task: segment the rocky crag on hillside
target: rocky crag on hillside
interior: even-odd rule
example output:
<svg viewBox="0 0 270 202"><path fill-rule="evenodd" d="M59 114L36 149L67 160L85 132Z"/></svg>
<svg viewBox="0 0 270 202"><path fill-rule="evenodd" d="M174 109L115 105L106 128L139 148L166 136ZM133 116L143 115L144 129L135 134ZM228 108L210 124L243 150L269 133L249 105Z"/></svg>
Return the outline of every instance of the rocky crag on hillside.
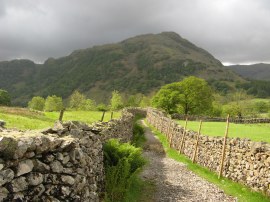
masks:
<svg viewBox="0 0 270 202"><path fill-rule="evenodd" d="M134 113L140 113L145 115L145 111L138 109L123 110L122 118L105 123L99 123L89 126L83 123L75 121L63 123L58 122L54 127L40 132L34 131L20 131L10 130L3 128L0 129L0 201L98 201L104 190L104 178L103 155L102 144L111 138L118 138L125 142L130 140L132 136Z"/></svg>

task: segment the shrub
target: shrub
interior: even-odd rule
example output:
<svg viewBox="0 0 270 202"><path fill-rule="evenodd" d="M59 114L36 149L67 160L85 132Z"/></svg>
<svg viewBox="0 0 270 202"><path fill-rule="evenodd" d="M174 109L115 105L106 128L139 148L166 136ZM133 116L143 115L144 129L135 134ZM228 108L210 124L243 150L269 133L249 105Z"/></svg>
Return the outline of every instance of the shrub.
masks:
<svg viewBox="0 0 270 202"><path fill-rule="evenodd" d="M103 148L104 152L104 157L105 171L106 183L105 187L106 191L106 201L122 201L124 198L129 188L133 178L140 169L146 162L142 155L142 150L133 146L128 143L121 143L115 139L111 139L105 144Z"/></svg>

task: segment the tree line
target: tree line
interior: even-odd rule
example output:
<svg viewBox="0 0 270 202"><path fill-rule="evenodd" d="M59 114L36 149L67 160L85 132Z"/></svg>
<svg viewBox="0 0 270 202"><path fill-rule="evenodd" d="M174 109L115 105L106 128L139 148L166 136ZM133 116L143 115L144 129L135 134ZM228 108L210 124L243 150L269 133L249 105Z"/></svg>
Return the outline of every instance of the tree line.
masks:
<svg viewBox="0 0 270 202"><path fill-rule="evenodd" d="M67 100L63 101L63 99L55 95L51 95L46 98L39 96L33 97L28 103L28 108L40 111L59 111L65 108L72 110L81 110L116 111L126 107L145 107L152 106L163 110L170 114L177 113L188 115L203 115L219 117L229 114L236 117L249 116L255 117L262 113L270 116L270 102L265 99L256 99L243 89L237 90L231 93L224 90L230 88L224 84L217 83L216 81L206 81L203 79L192 76L189 76L178 82L171 83L163 86L152 96L146 96L142 94L129 95L123 94L116 90L112 91L109 104L97 103L96 102L77 90L74 91ZM10 106L11 102L10 96L7 91L0 89L0 105ZM223 89L222 91L217 90L219 89ZM213 83L215 84L213 88Z"/></svg>
<svg viewBox="0 0 270 202"><path fill-rule="evenodd" d="M82 93L77 90L75 90L69 98L67 104L64 103L62 98L55 95L49 96L46 99L40 96L36 96L31 99L28 103L28 108L33 110L44 111L59 111L65 108L72 110L93 111L91 110L106 111L110 110L112 111L116 111L121 109L125 107L145 107L150 105L150 98L147 97L141 94L127 96L125 100L119 91L114 90L111 95L110 104L106 105L107 104L101 103L97 104L93 99L88 98Z"/></svg>

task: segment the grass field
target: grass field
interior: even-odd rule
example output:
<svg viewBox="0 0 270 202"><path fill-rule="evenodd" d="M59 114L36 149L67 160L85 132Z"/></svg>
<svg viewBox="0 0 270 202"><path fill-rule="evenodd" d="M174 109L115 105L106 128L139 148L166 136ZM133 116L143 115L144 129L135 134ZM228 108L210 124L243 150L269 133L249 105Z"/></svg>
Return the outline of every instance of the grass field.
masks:
<svg viewBox="0 0 270 202"><path fill-rule="evenodd" d="M230 123L229 128L229 132L228 136L231 137L248 138L254 141L260 141L269 142L270 144L270 124L238 124ZM202 127L202 131L200 132L204 135L213 136L224 136L226 126L226 122L203 122ZM195 121L189 121L187 124L187 128L191 130L197 131L198 130L199 122ZM180 125L184 126L185 122L186 121L176 121L181 124Z"/></svg>
<svg viewBox="0 0 270 202"><path fill-rule="evenodd" d="M48 127L52 127L56 121L59 117L59 112L34 112L24 108L6 107L0 107L0 120L5 120L7 128L15 128L24 130L29 129L42 129ZM65 111L63 118L63 121L73 120L77 121L81 121L90 124L101 119L102 112L96 111ZM107 112L105 115L104 121L110 120L110 112ZM121 112L114 112L114 118L120 117Z"/></svg>

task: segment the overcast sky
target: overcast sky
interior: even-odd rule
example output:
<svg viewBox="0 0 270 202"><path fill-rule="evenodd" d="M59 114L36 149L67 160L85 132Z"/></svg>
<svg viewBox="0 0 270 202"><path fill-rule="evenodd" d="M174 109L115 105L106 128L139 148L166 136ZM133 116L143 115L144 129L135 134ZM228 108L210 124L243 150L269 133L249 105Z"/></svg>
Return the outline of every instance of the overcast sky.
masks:
<svg viewBox="0 0 270 202"><path fill-rule="evenodd" d="M0 0L0 60L9 60L19 58L26 58L42 64L49 57L60 57L70 54L73 50L80 49L102 44L118 42L132 36L149 33L158 33L164 31L174 31L198 46L205 49L225 64L266 62L270 63L270 0L265 0Z"/></svg>

